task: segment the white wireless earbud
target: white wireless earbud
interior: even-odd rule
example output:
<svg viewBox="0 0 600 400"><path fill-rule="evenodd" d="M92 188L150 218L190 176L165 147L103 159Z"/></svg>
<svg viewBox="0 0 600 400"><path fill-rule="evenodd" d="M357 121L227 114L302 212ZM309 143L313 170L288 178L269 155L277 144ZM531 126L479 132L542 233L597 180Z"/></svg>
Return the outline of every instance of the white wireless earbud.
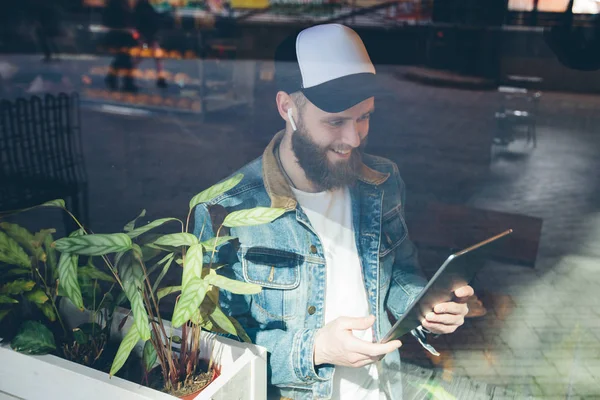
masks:
<svg viewBox="0 0 600 400"><path fill-rule="evenodd" d="M292 115L292 109L290 108L288 108L287 113L290 123L293 129L293 131L296 131L297 129L297 127L295 123L294 119Z"/></svg>

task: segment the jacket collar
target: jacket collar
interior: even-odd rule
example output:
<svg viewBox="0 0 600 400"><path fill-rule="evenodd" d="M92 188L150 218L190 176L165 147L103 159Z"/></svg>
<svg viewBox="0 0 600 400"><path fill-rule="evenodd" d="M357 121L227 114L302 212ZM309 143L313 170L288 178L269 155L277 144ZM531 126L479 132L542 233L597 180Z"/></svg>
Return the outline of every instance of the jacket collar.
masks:
<svg viewBox="0 0 600 400"><path fill-rule="evenodd" d="M263 156L263 179L266 190L271 200L271 207L293 210L297 207L297 202L277 159L275 153L277 147L283 138L285 131L283 130L276 134L264 151ZM379 185L385 182L389 178L390 174L377 171L362 163L360 169L358 179L363 182L372 185Z"/></svg>

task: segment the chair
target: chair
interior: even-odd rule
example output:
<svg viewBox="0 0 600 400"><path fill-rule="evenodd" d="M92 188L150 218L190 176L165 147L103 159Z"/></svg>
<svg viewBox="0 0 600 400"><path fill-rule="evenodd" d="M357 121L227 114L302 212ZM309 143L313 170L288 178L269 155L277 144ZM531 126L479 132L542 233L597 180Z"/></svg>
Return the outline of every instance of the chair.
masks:
<svg viewBox="0 0 600 400"><path fill-rule="evenodd" d="M57 198L63 198L71 212L84 224L89 221L88 204L87 176L83 158L80 136L79 95L62 93L57 95L34 96L28 99L20 98L13 101L4 100L0 101L0 211L19 209L39 204ZM67 216L65 220L66 228L73 225Z"/></svg>

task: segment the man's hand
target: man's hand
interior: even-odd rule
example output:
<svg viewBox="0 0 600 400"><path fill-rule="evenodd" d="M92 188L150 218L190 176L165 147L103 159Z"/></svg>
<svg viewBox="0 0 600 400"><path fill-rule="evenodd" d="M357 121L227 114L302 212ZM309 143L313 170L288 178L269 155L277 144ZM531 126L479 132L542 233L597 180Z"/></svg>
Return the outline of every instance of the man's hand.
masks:
<svg viewBox="0 0 600 400"><path fill-rule="evenodd" d="M456 290L454 293L456 300L452 302L441 303L435 306L433 312L428 313L425 317L426 318L422 323L422 327L435 334L447 334L452 333L460 326L464 323L464 317L468 312L467 301L474 293L473 287L465 286Z"/></svg>
<svg viewBox="0 0 600 400"><path fill-rule="evenodd" d="M361 340L355 337L352 332L354 330L365 330L372 326L375 320L374 316L359 318L341 317L327 324L322 328L318 330L315 337L314 354L314 365L329 364L354 367L361 367L372 363L382 358L382 356L399 348L402 344L398 339L384 344L373 343Z"/></svg>

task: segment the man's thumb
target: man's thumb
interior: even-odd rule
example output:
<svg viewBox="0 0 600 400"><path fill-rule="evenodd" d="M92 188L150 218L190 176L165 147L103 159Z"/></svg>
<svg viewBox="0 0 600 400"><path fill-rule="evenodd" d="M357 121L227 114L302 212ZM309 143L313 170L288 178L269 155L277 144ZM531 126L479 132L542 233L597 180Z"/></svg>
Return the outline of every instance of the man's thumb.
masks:
<svg viewBox="0 0 600 400"><path fill-rule="evenodd" d="M372 326L375 321L375 317L372 315L365 317L351 318L347 318L343 327L348 330L365 330Z"/></svg>

